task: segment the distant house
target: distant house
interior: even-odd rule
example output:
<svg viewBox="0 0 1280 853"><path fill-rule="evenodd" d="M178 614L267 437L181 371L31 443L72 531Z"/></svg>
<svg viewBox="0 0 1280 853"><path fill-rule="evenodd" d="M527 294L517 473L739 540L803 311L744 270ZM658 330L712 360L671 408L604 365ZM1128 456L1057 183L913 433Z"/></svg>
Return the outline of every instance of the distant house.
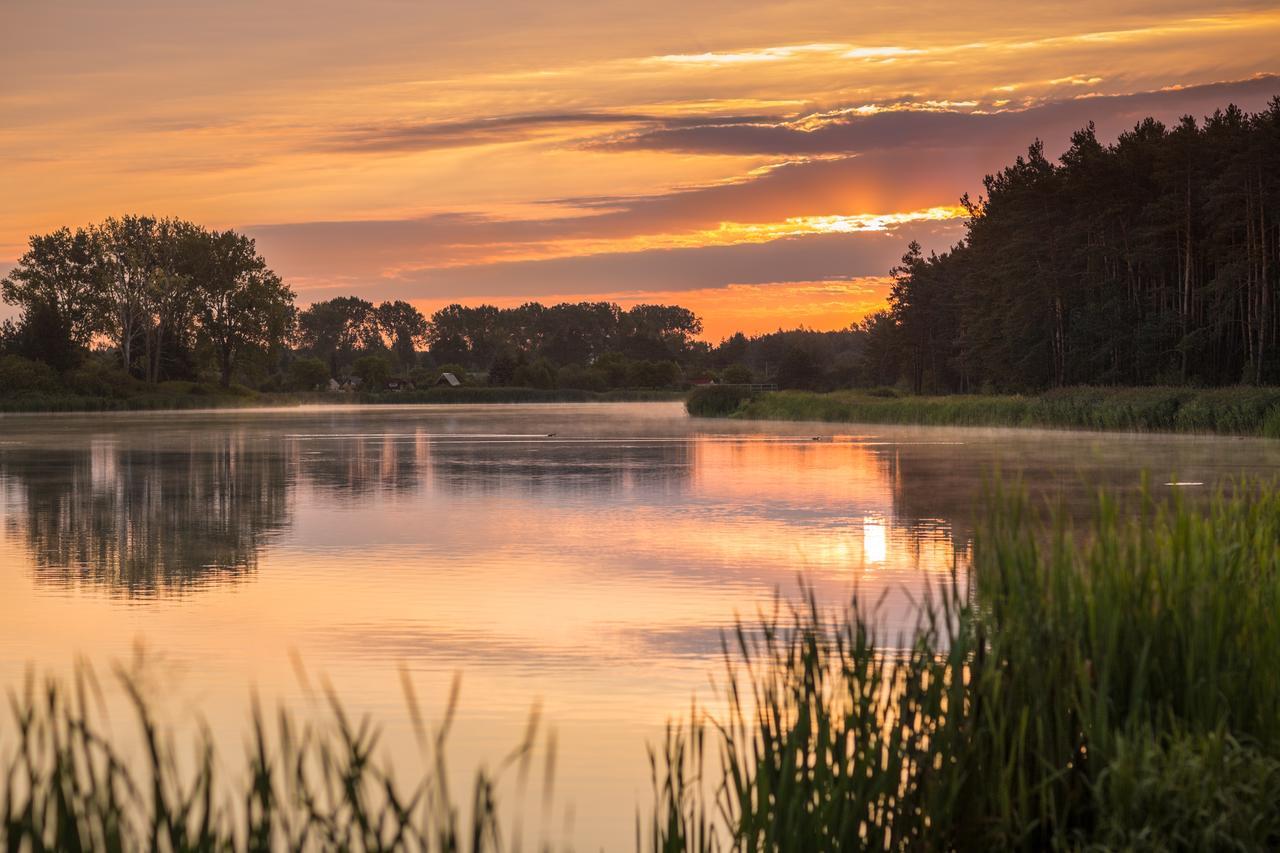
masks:
<svg viewBox="0 0 1280 853"><path fill-rule="evenodd" d="M386 386L386 390L395 391L406 391L415 389L415 385L411 380L404 378L392 378L387 381Z"/></svg>
<svg viewBox="0 0 1280 853"><path fill-rule="evenodd" d="M435 384L438 386L445 385L452 387L458 387L462 384L456 376L450 372L445 372L440 375Z"/></svg>
<svg viewBox="0 0 1280 853"><path fill-rule="evenodd" d="M694 387L701 387L719 384L715 378L711 377L701 377L690 380L690 385Z"/></svg>

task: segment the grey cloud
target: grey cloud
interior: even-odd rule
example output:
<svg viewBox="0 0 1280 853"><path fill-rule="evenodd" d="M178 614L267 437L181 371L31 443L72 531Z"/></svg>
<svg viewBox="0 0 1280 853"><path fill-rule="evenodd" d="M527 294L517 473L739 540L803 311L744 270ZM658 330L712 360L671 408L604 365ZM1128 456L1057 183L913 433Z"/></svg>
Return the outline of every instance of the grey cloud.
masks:
<svg viewBox="0 0 1280 853"><path fill-rule="evenodd" d="M646 125L673 128L705 123L707 118L671 119L640 113L572 112L501 116L461 121L417 122L383 125L361 125L342 129L320 141L318 147L332 150L381 152L400 151L416 151L520 141L528 138L540 130L579 126L622 125ZM736 124L773 119L756 116L733 116L721 120Z"/></svg>
<svg viewBox="0 0 1280 853"><path fill-rule="evenodd" d="M838 117L810 131L788 122L711 122L698 126L656 128L602 140L598 144L606 148L663 150L689 153L793 156L874 151L898 147L977 146L1001 144L1013 139L1064 138L1093 119L1103 134L1111 136L1149 114L1170 121L1186 114L1201 116L1232 101L1247 109L1261 109L1270 97L1280 93L1280 76L1266 75L1249 80L1209 84L1181 89L1055 101L1027 109L985 113L945 111L904 110Z"/></svg>
<svg viewBox="0 0 1280 853"><path fill-rule="evenodd" d="M632 292L697 290L722 287L732 284L764 284L776 282L833 280L872 275L885 275L902 254L907 243L914 238L930 249L942 249L958 240L962 231L958 223L920 223L883 232L807 235L758 244L622 252L551 259L482 264L457 268L408 272L382 283L383 297L438 298L461 299Z"/></svg>
<svg viewBox="0 0 1280 853"><path fill-rule="evenodd" d="M639 234L678 233L717 226L720 222L776 222L792 216L889 212L952 203L966 190L979 189L978 176L1000 164L1007 153L942 150L922 159L917 152L879 152L861 157L787 164L738 183L679 190L653 196L600 198L574 202L592 212L577 216L556 216L539 219L502 220L471 214L454 213L402 220L313 222L250 226L248 230L277 269L310 278L353 278L410 262L423 266L441 265L451 255L468 251L483 263L490 247L502 244L535 245L563 240L624 238Z"/></svg>

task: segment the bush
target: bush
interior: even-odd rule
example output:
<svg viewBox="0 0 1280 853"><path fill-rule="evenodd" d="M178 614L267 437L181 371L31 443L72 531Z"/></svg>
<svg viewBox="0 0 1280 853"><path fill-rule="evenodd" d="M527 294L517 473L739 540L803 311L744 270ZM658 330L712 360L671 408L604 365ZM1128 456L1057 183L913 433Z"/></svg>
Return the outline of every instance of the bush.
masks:
<svg viewBox="0 0 1280 853"><path fill-rule="evenodd" d="M519 365L514 372L513 381L516 386L542 389L552 389L556 387L556 373L554 368L546 358L540 358L531 363Z"/></svg>
<svg viewBox="0 0 1280 853"><path fill-rule="evenodd" d="M741 364L734 364L725 368L721 374L721 381L728 384L751 384L754 380L753 373L749 368Z"/></svg>
<svg viewBox="0 0 1280 853"><path fill-rule="evenodd" d="M0 396L17 396L27 394L41 394L56 393L60 388L59 378L55 370L45 363L14 355L0 356Z"/></svg>
<svg viewBox="0 0 1280 853"><path fill-rule="evenodd" d="M415 367L408 372L408 378L414 384L415 388L421 389L433 386L439 377L440 373L438 370L424 367ZM462 381L461 377L458 378Z"/></svg>
<svg viewBox="0 0 1280 853"><path fill-rule="evenodd" d="M488 383L492 386L508 386L515 383L515 375L520 366L524 364L523 355L509 349L503 349L495 358L489 369L488 376Z"/></svg>
<svg viewBox="0 0 1280 853"><path fill-rule="evenodd" d="M631 363L628 373L628 383L630 387L639 388L669 388L677 386L681 380L681 372L679 367L674 361L637 361Z"/></svg>
<svg viewBox="0 0 1280 853"><path fill-rule="evenodd" d="M288 366L286 384L289 389L299 391L314 391L327 389L330 378L329 368L322 359L311 357L303 357L295 360Z"/></svg>
<svg viewBox="0 0 1280 853"><path fill-rule="evenodd" d="M686 409L690 415L697 417L727 417L739 413L744 405L755 397L750 389L737 386L711 385L695 388L686 400Z"/></svg>
<svg viewBox="0 0 1280 853"><path fill-rule="evenodd" d="M557 383L559 388L601 392L608 390L609 386L606 374L601 370L574 365L567 365L559 369L557 376Z"/></svg>
<svg viewBox="0 0 1280 853"><path fill-rule="evenodd" d="M391 367L390 360L380 355L368 355L357 359L352 366L352 375L360 379L362 389L369 391L383 390L391 376Z"/></svg>
<svg viewBox="0 0 1280 853"><path fill-rule="evenodd" d="M71 392L85 396L109 398L124 398L136 392L141 383L129 376L122 368L99 357L90 357L79 366L64 375L64 383Z"/></svg>

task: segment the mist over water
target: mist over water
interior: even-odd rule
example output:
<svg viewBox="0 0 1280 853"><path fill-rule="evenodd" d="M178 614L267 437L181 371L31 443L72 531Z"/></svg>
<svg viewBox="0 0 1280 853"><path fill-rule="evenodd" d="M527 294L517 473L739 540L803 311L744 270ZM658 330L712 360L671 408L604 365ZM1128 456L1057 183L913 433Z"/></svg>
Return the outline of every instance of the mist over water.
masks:
<svg viewBox="0 0 1280 853"><path fill-rule="evenodd" d="M295 652L313 678L326 674L352 711L372 713L386 728L385 748L394 757L410 739L397 669L408 668L427 707L437 716L455 671L463 673L460 714L450 759L457 772L497 760L518 741L533 702L559 733L555 826L572 804L570 838L582 847L630 847L635 809L649 802L645 745L670 717L686 713L693 694L709 700L723 630L795 592L800 578L833 608L857 592L882 604L883 625L892 634L910 629L919 597L964 566L984 486L997 473L1082 516L1098 486L1136 493L1146 471L1156 493L1206 494L1231 475L1280 473L1280 446L1263 440L970 429L701 421L688 418L679 404L645 404L327 408L232 412L12 417L0 421L0 677L17 686L28 664L62 673L80 655L103 670L145 646L177 725L200 715L233 750L239 747L252 685L267 700L305 706L311 700L290 659Z"/></svg>

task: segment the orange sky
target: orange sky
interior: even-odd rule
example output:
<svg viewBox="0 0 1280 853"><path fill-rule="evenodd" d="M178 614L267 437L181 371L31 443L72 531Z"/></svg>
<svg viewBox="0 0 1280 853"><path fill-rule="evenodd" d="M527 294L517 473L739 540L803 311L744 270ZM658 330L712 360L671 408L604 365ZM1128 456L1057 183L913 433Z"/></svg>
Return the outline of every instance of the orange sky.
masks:
<svg viewBox="0 0 1280 853"><path fill-rule="evenodd" d="M162 0L9 0L0 7L0 191L0 271L21 253L27 234L129 212L173 215L247 230L304 303L338 294L410 299L426 310L451 302L604 298L679 301L702 313L709 337L802 324L820 328L844 327L882 300L884 275L912 237L941 250L959 237L956 200L1040 135L1057 154L1071 131L1092 118L1109 137L1148 113L1169 120L1232 102L1254 110L1280 91L1280 11L1271 3L1198 4L1177 0L1059 4L839 3L828 0L597 2L486 0L465 4L378 0L355 4L326 0L176 4Z"/></svg>

